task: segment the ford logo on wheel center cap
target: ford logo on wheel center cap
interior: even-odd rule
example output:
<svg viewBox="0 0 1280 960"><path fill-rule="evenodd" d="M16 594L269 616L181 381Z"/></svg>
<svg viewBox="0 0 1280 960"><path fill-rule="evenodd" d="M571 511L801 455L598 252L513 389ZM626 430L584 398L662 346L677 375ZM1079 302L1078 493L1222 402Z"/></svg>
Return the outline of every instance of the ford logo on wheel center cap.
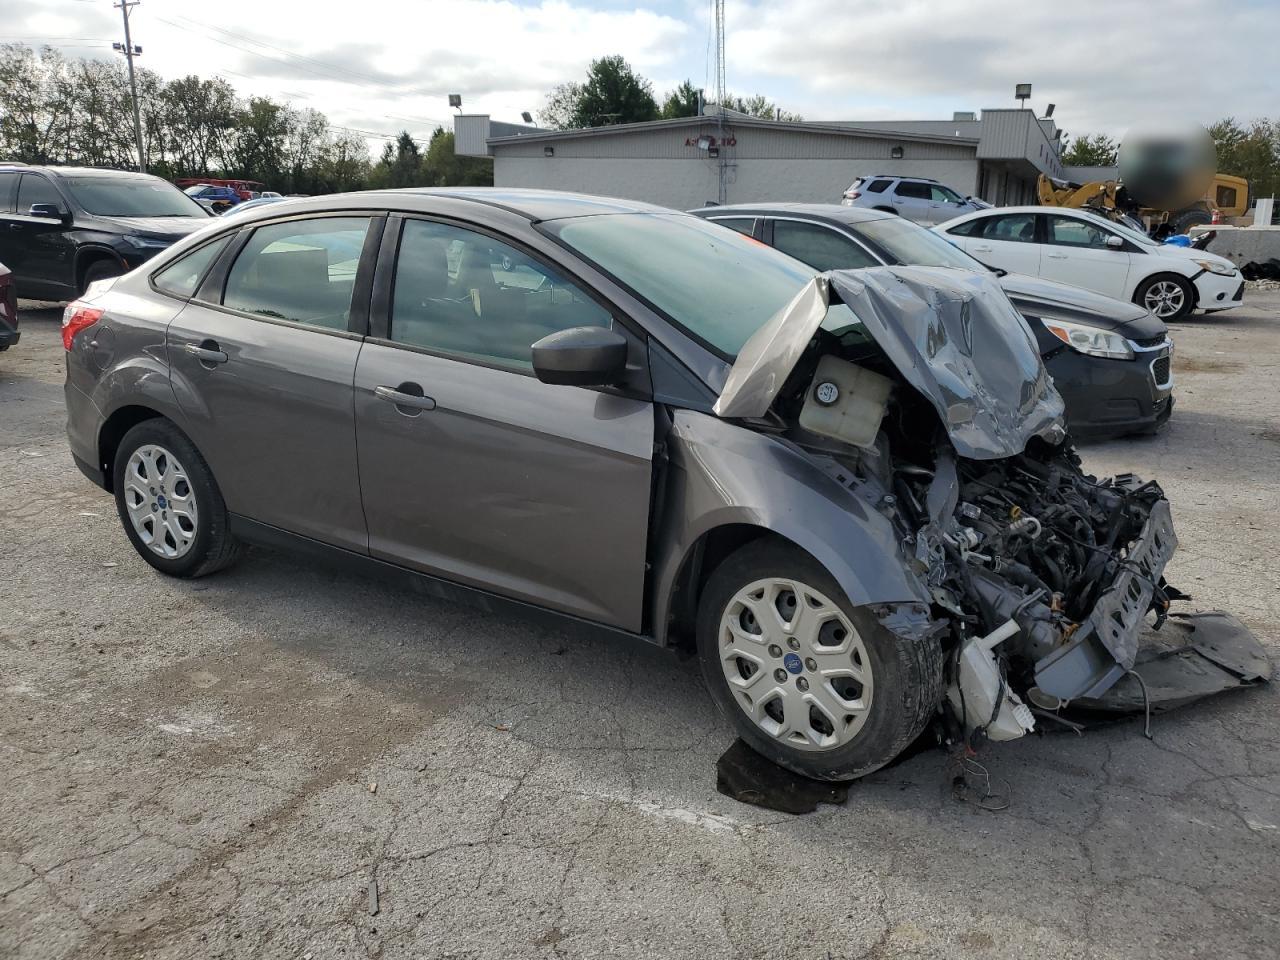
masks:
<svg viewBox="0 0 1280 960"><path fill-rule="evenodd" d="M803 663L800 657L794 653L788 653L783 660L783 664L788 671L793 674L800 674L803 670Z"/></svg>

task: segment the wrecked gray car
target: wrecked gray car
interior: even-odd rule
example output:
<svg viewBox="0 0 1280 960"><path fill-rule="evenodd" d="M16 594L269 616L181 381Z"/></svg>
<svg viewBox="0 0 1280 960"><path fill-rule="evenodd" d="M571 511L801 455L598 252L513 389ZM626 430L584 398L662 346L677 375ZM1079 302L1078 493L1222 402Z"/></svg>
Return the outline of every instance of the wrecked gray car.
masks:
<svg viewBox="0 0 1280 960"><path fill-rule="evenodd" d="M1025 323L992 279L943 268L888 267L826 275L703 219L628 202L534 191L472 190L378 192L300 200L214 225L124 277L97 283L64 314L69 442L81 471L114 494L124 532L143 560L170 576L203 576L234 562L244 542L303 549L446 596L665 644L695 644L711 694L752 748L790 769L821 779L853 778L887 764L932 721L970 741L1016 738L1072 703L1101 701L1138 662L1140 632L1177 597L1161 574L1176 545L1167 501L1155 482L1086 476L1062 435L1062 406Z"/></svg>

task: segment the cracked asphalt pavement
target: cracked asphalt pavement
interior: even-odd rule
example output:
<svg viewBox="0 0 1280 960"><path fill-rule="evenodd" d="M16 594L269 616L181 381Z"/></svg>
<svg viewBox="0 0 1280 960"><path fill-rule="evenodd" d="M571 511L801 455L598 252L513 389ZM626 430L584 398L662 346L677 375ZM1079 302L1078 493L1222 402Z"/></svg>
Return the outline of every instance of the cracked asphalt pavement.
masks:
<svg viewBox="0 0 1280 960"><path fill-rule="evenodd" d="M715 958L1275 958L1280 931L1280 690L1250 690L1155 719L1151 743L1131 721L1087 733L1036 736L986 749L981 761L1013 790L1009 810L992 814L953 799L945 754L927 751L854 785L847 804L795 818L740 805L715 792L714 761L732 741L690 662L649 646L578 640L516 620L427 599L287 556L256 550L231 571L195 583L164 579L136 556L119 528L112 500L76 472L64 441L59 310L26 306L22 342L0 358L0 956L11 958L391 958L684 957ZM1103 475L1130 470L1159 479L1170 493L1182 543L1169 574L1201 607L1232 610L1278 655L1280 524L1280 293L1249 292L1244 309L1176 325L1177 412L1162 435L1086 447L1086 465Z"/></svg>

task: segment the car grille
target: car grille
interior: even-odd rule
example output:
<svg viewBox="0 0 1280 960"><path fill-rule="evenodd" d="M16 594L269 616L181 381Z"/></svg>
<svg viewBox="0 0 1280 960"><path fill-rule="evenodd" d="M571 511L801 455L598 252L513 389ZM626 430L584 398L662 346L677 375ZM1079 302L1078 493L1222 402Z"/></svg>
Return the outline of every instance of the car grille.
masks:
<svg viewBox="0 0 1280 960"><path fill-rule="evenodd" d="M1132 341L1136 346L1144 348L1148 348L1160 346L1165 342L1166 334L1162 334L1148 338L1136 339Z"/></svg>
<svg viewBox="0 0 1280 960"><path fill-rule="evenodd" d="M1171 377L1171 357L1166 354L1153 361L1151 368L1154 381L1158 387L1163 387L1169 384Z"/></svg>

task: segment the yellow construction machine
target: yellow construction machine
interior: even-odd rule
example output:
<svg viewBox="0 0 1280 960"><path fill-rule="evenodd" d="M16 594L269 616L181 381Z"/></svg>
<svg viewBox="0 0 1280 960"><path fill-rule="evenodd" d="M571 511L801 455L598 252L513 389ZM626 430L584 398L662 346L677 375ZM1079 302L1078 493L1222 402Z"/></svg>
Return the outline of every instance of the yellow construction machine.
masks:
<svg viewBox="0 0 1280 960"><path fill-rule="evenodd" d="M1086 209L1116 221L1135 220L1158 240L1169 235L1185 233L1193 226L1211 223L1216 210L1222 219L1244 215L1248 208L1250 184L1243 178L1220 173L1214 175L1203 196L1189 204L1173 210L1143 205L1132 198L1122 181L1117 179L1102 180L1081 184L1041 175L1038 180L1039 205Z"/></svg>

